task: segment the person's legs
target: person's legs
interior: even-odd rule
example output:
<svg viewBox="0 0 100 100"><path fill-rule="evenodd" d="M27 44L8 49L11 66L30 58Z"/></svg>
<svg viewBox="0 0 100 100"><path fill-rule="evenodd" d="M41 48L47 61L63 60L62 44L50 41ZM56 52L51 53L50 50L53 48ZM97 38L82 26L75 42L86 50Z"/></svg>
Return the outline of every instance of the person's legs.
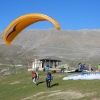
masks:
<svg viewBox="0 0 100 100"><path fill-rule="evenodd" d="M37 84L36 83L36 78L34 78L33 81L33 83Z"/></svg>
<svg viewBox="0 0 100 100"><path fill-rule="evenodd" d="M50 87L50 83L51 81L49 79L48 84L49 89Z"/></svg>
<svg viewBox="0 0 100 100"><path fill-rule="evenodd" d="M38 72L36 72L37 76L37 80L39 77Z"/></svg>
<svg viewBox="0 0 100 100"><path fill-rule="evenodd" d="M46 83L48 89L48 80L46 80Z"/></svg>

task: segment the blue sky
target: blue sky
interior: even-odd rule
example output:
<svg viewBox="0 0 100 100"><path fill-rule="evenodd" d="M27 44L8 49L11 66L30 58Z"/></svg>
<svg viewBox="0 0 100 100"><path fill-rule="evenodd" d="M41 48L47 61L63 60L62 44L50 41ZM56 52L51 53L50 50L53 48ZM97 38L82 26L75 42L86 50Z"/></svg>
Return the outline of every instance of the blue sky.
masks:
<svg viewBox="0 0 100 100"><path fill-rule="evenodd" d="M100 0L0 0L0 31L1 31L5 30L10 23L17 18L25 14L34 13L40 13L45 14L53 18L58 21L61 27L61 29L66 30L73 30L90 29L100 29ZM32 25L27 28L28 29L43 29L54 28L54 25L53 27L52 23L45 21L47 22L43 21L45 22L39 22Z"/></svg>

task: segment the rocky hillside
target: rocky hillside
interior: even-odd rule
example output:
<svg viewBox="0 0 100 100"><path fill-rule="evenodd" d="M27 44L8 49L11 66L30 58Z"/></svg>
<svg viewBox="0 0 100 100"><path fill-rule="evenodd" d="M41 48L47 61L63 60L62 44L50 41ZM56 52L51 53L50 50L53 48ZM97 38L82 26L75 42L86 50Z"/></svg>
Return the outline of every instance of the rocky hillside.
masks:
<svg viewBox="0 0 100 100"><path fill-rule="evenodd" d="M94 67L95 66L99 63L100 63L100 54L99 56L100 50L100 30L79 30L75 31L67 30L62 30L58 31L55 29L50 29L46 30L25 30L20 33L14 40L10 46L6 46L3 41L3 32L0 32L0 63L20 64L27 64L28 61L33 60L36 58L40 59L43 58L49 57L50 58L55 58L59 59L63 61L63 63L68 63L72 66L76 66L77 65L79 61L86 63L92 63Z"/></svg>

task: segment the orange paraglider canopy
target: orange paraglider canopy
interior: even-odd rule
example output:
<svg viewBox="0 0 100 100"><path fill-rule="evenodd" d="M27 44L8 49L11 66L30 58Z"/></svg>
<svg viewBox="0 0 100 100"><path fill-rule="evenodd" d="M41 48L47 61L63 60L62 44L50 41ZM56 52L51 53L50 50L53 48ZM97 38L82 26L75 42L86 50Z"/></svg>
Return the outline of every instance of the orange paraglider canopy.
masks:
<svg viewBox="0 0 100 100"><path fill-rule="evenodd" d="M32 13L34 14L28 14L21 16L13 21L6 29L4 33L4 42L6 45L10 45L11 43L18 34L25 28L34 23L41 21L48 21L52 23L53 25L54 23L54 27L55 26L57 30L60 30L60 26L58 22L52 18L46 15L37 13Z"/></svg>

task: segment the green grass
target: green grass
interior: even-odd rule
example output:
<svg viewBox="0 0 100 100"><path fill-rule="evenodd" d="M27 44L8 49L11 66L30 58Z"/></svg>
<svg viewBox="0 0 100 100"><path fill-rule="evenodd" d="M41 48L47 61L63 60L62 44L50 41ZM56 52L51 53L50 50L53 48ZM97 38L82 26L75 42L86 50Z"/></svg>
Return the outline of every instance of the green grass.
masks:
<svg viewBox="0 0 100 100"><path fill-rule="evenodd" d="M100 81L98 80L65 80L67 81L62 80L64 76L66 76L70 74L68 73L63 73L65 74L59 73L53 73L54 80L52 80L51 85L57 83L59 84L52 87L49 89L46 88L46 83L44 82L40 84L37 87L32 81L31 76L31 72L23 72L14 75L4 76L0 76L0 100L99 100L100 96ZM39 72L40 76L39 80L36 82L40 82L45 81L46 73L45 73L41 71Z"/></svg>

